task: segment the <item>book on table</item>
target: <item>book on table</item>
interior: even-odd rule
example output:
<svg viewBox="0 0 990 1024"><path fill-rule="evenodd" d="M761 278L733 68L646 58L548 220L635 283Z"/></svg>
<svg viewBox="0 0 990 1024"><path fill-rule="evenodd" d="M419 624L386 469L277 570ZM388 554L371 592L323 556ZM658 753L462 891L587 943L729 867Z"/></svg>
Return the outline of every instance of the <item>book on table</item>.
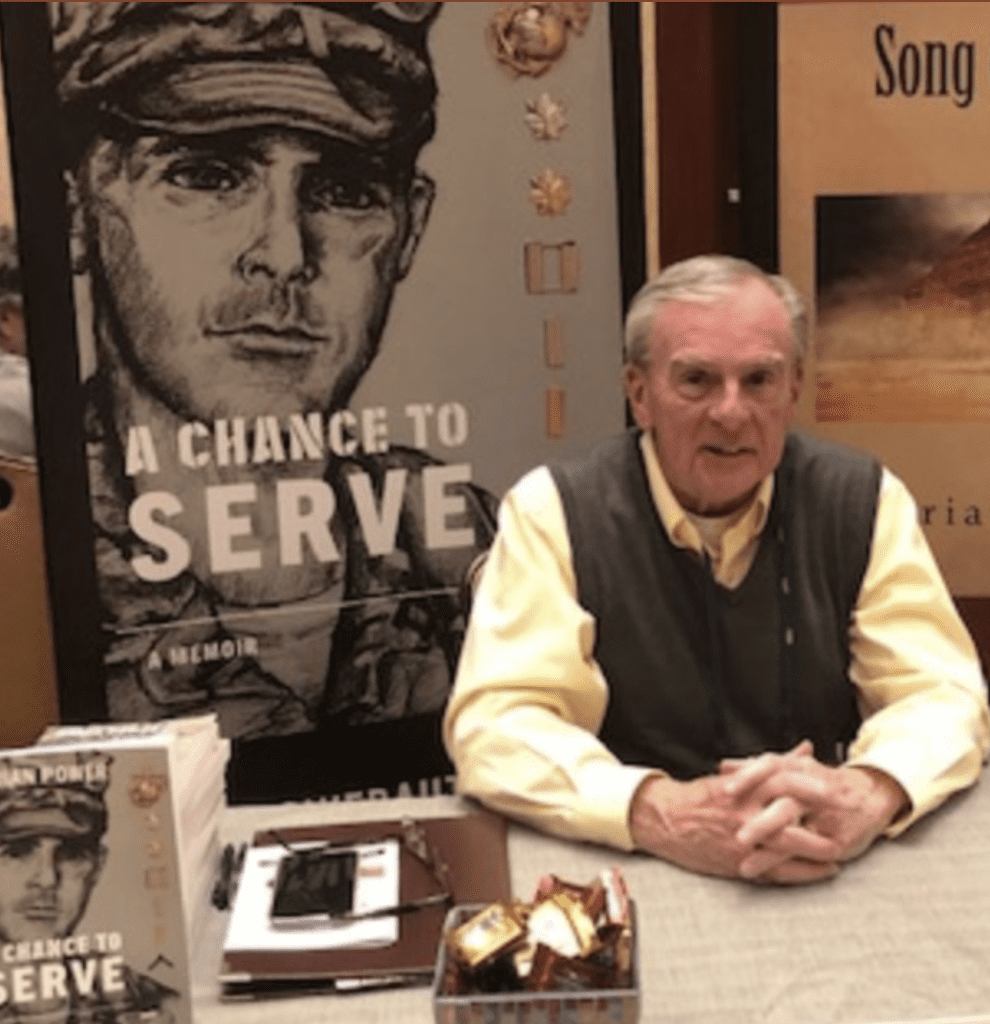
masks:
<svg viewBox="0 0 990 1024"><path fill-rule="evenodd" d="M342 991L381 985L428 983L432 977L446 913L452 904L505 901L511 897L505 819L484 810L457 816L324 825L257 831L247 852L224 943L221 973L222 992L228 998L325 989Z"/></svg>
<svg viewBox="0 0 990 1024"><path fill-rule="evenodd" d="M207 914L208 888L217 863L227 743L219 737L213 716L174 722L52 727L33 746L0 751L0 996L0 1014L6 1011L40 1022L134 1020L191 1024L191 948Z"/></svg>

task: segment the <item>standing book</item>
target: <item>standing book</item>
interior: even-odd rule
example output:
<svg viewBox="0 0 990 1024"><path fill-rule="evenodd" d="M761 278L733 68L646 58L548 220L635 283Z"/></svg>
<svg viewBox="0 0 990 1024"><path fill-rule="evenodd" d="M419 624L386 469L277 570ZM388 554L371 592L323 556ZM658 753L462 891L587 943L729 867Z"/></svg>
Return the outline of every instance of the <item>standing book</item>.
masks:
<svg viewBox="0 0 990 1024"><path fill-rule="evenodd" d="M183 744L174 729L144 727L130 735L54 736L32 747L0 752L0 1014L43 1024L66 1021L81 1024L139 1020L146 1023L192 1024L190 958L193 888L181 857L182 810L175 796Z"/></svg>

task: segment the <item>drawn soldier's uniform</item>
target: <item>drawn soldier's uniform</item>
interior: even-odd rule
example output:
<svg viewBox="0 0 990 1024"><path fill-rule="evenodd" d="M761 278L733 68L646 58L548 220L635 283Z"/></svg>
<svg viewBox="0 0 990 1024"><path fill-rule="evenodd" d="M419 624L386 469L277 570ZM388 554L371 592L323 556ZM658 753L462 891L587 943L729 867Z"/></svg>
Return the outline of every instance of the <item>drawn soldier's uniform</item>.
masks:
<svg viewBox="0 0 990 1024"><path fill-rule="evenodd" d="M190 570L165 582L145 583L133 573L132 559L155 552L133 532L127 516L136 491L124 471L126 457L112 379L100 354L115 344L100 317L100 293L92 289L97 370L87 384L87 444L103 621L107 629L108 711L116 719L148 719L215 709L228 737L253 738L309 730L326 721L363 723L441 711L450 687L464 626L457 591L469 562L492 541L495 501L470 483L452 485L465 509L457 526L473 531L474 543L448 550L427 549L421 475L434 462L421 451L394 448L383 454L333 458L323 473L336 498L335 538L341 557L322 586L270 602L267 620L252 614L268 600L223 596L207 573ZM411 171L420 148L433 134L436 86L425 40L439 3L148 4L56 4L55 56L70 153L80 154L109 121L152 134L200 135L279 128L328 137L362 149L384 165L404 161ZM406 490L394 552L371 556L357 530L346 479L353 472L365 473L377 488L391 468L406 470Z"/></svg>
<svg viewBox="0 0 990 1024"><path fill-rule="evenodd" d="M343 574L328 592L280 611L271 637L260 636L257 619L240 626L237 607L224 610L209 585L188 572L165 584L147 584L136 578L129 562L148 548L127 527L123 482L108 479L104 446L90 436L90 462L97 535L97 563L107 615L118 633L108 655L108 698L113 719L142 720L216 710L227 734L241 738L296 733L324 723L361 724L443 711L466 624L457 591L478 549L427 550L418 478L429 463L424 454L400 448L385 456L344 460L333 482L343 521L356 521L344 481L349 472L368 473L377 485L390 467L406 469L408 484L394 553L372 558L354 531L340 544ZM495 511L492 497L474 487L465 489L469 521L484 549L492 541ZM195 650L200 660L229 643L243 647L245 634L262 645L259 654L247 653L217 664L205 659L193 664L188 651ZM299 686L299 677L308 675L309 687ZM148 629L156 623L169 623L160 630ZM283 677L277 669L280 662L287 664ZM309 703L305 690L316 694ZM181 650L181 663L172 664Z"/></svg>

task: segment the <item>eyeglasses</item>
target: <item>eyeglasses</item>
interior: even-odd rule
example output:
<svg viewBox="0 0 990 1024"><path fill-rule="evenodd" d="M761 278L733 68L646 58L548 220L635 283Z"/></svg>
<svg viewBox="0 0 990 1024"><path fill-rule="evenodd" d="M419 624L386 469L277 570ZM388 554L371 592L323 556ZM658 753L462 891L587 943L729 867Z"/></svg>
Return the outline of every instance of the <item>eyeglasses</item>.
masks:
<svg viewBox="0 0 990 1024"><path fill-rule="evenodd" d="M398 833L390 832L371 838L358 840L330 841L319 846L295 847L274 829L267 830L275 840L293 855L315 859L331 850L366 844L372 845L392 839L399 839L401 848L423 865L440 888L438 892L391 906L364 911L349 910L337 912L329 911L327 915L331 920L352 921L409 913L433 906L448 906L454 903L450 870L435 848L430 845L425 831L420 823L410 818L403 818L400 823Z"/></svg>

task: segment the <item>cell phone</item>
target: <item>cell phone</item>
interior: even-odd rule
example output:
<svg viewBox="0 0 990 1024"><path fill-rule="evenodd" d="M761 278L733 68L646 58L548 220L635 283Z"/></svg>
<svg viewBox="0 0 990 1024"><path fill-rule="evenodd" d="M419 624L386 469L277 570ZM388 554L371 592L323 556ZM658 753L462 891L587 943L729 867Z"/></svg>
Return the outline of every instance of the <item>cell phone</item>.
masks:
<svg viewBox="0 0 990 1024"><path fill-rule="evenodd" d="M349 913L353 908L358 853L355 849L329 850L316 848L296 851L288 854L280 861L277 871L270 914L273 923L303 923L304 918L315 918L324 922L330 917Z"/></svg>

